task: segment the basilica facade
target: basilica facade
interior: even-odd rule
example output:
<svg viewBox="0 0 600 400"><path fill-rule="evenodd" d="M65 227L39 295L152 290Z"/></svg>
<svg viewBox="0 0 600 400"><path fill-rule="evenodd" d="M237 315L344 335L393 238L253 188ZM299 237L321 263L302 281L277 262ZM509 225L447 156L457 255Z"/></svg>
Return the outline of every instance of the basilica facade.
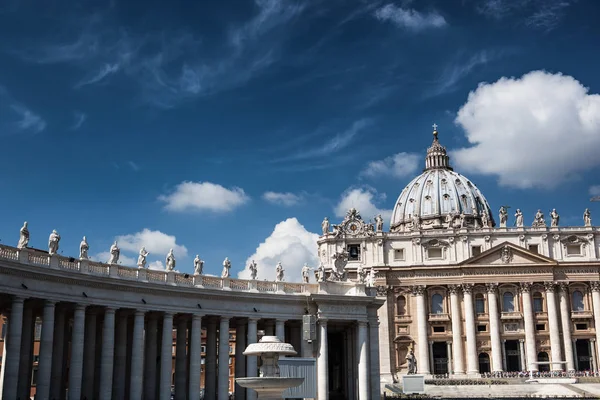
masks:
<svg viewBox="0 0 600 400"><path fill-rule="evenodd" d="M528 223L521 211L504 206L494 214L480 190L467 178L452 169L445 147L440 144L437 130L434 126L434 139L427 151L424 171L410 182L401 193L394 207L388 231L384 231L381 215L372 222L364 221L357 209L350 209L341 224L331 225L326 218L318 244L320 264L335 275L341 265L349 278L370 283L387 302L379 309L380 331L380 362L382 382L388 383L409 372L431 375L479 376L483 373L497 373L515 371L569 371L598 370L600 335L600 230L592 226L590 211L586 209L580 226L561 226L558 212L554 209L547 217L539 210Z"/></svg>

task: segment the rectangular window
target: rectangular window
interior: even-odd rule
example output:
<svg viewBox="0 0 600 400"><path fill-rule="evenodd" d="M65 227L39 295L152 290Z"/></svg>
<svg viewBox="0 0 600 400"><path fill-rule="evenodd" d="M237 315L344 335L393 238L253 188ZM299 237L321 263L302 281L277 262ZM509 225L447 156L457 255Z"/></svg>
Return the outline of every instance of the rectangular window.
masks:
<svg viewBox="0 0 600 400"><path fill-rule="evenodd" d="M201 365L204 365L205 363L205 358L201 358Z"/></svg>
<svg viewBox="0 0 600 400"><path fill-rule="evenodd" d="M441 248L429 248L428 251L428 258L431 259L442 259L442 257L443 253Z"/></svg>
<svg viewBox="0 0 600 400"><path fill-rule="evenodd" d="M32 386L36 386L37 382L37 374L38 370L37 368L33 368L32 371L31 384Z"/></svg>
<svg viewBox="0 0 600 400"><path fill-rule="evenodd" d="M433 326L433 332L436 333L444 333L445 331L445 327L443 326Z"/></svg>
<svg viewBox="0 0 600 400"><path fill-rule="evenodd" d="M404 249L395 249L394 252L394 260L397 261L402 261L405 259L404 256Z"/></svg>
<svg viewBox="0 0 600 400"><path fill-rule="evenodd" d="M360 245L358 244L351 244L347 246L348 258L349 261L360 261Z"/></svg>
<svg viewBox="0 0 600 400"><path fill-rule="evenodd" d="M484 323L483 325L478 325L477 327L477 331L480 332L485 332L487 331L487 327Z"/></svg>
<svg viewBox="0 0 600 400"><path fill-rule="evenodd" d="M34 339L35 341L39 341L41 337L42 324L41 321L37 320L36 319L35 326Z"/></svg>
<svg viewBox="0 0 600 400"><path fill-rule="evenodd" d="M545 324L536 324L535 329L536 327L536 331L545 331Z"/></svg>
<svg viewBox="0 0 600 400"><path fill-rule="evenodd" d="M574 325L576 326L576 330L586 330L588 329L588 325L585 323L578 323Z"/></svg>
<svg viewBox="0 0 600 400"><path fill-rule="evenodd" d="M533 253L539 253L539 245L537 244L530 244L528 247L529 251Z"/></svg>
<svg viewBox="0 0 600 400"><path fill-rule="evenodd" d="M471 247L472 251L472 255L473 257L478 255L481 254L481 246L473 246Z"/></svg>
<svg viewBox="0 0 600 400"><path fill-rule="evenodd" d="M33 362L35 363L39 362L39 355L33 355Z"/></svg>
<svg viewBox="0 0 600 400"><path fill-rule="evenodd" d="M203 345L201 347L201 352L204 353L206 352L206 347L207 346Z"/></svg>
<svg viewBox="0 0 600 400"><path fill-rule="evenodd" d="M570 256L581 255L581 245L577 244L567 244L566 247L567 255Z"/></svg>

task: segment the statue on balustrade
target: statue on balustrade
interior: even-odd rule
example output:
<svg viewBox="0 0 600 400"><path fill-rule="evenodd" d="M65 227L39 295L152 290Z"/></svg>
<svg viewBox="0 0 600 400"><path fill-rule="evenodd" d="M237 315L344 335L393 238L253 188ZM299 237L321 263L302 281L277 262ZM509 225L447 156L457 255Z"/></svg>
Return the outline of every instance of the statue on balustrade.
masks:
<svg viewBox="0 0 600 400"><path fill-rule="evenodd" d="M325 280L325 276L326 272L325 271L325 267L322 262L321 262L318 267L316 271L315 270L315 275L317 282L324 282Z"/></svg>
<svg viewBox="0 0 600 400"><path fill-rule="evenodd" d="M375 271L373 267L371 267L368 272L366 283L368 287L374 287L375 285Z"/></svg>
<svg viewBox="0 0 600 400"><path fill-rule="evenodd" d="M115 241L111 247L110 250L110 258L108 262L110 264L118 264L119 259L120 255L120 250L117 245L117 241Z"/></svg>
<svg viewBox="0 0 600 400"><path fill-rule="evenodd" d="M558 227L559 223L559 215L556 210L557 209L552 209L551 214L550 212L551 220L551 227Z"/></svg>
<svg viewBox="0 0 600 400"><path fill-rule="evenodd" d="M59 248L60 236L57 232L56 230L53 230L49 237L49 241L48 246L49 250L49 254L52 255L56 254Z"/></svg>
<svg viewBox="0 0 600 400"><path fill-rule="evenodd" d="M282 265L281 262L278 262L277 266L276 264L276 282L282 282L284 278L284 270Z"/></svg>
<svg viewBox="0 0 600 400"><path fill-rule="evenodd" d="M412 343L409 347L409 350L405 358L407 358L406 359L408 363L408 374L416 374L417 372L417 361L412 348Z"/></svg>
<svg viewBox="0 0 600 400"><path fill-rule="evenodd" d="M326 216L322 222L322 232L323 236L327 235L329 233L330 225L329 221L327 217Z"/></svg>
<svg viewBox="0 0 600 400"><path fill-rule="evenodd" d="M534 218L534 220L532 224L532 227L545 227L546 225L545 218L544 220L544 215L539 208Z"/></svg>
<svg viewBox="0 0 600 400"><path fill-rule="evenodd" d="M145 268L146 264L146 259L149 254L146 250L145 247L142 247L139 252L139 254L137 262L137 266L140 268Z"/></svg>
<svg viewBox="0 0 600 400"><path fill-rule="evenodd" d="M584 225L584 226L589 227L591 227L592 226L591 221L591 213L588 208L586 208L583 215Z"/></svg>
<svg viewBox="0 0 600 400"><path fill-rule="evenodd" d="M485 228L489 228L489 220L487 211L483 211L481 215L481 219L482 227Z"/></svg>
<svg viewBox="0 0 600 400"><path fill-rule="evenodd" d="M167 254L166 261L166 270L168 271L172 271L175 269L176 261L174 256L173 249L170 249L169 253Z"/></svg>
<svg viewBox="0 0 600 400"><path fill-rule="evenodd" d="M257 278L258 269L257 268L257 264L253 259L249 265L248 266L249 271L250 269L251 280L256 280Z"/></svg>
<svg viewBox="0 0 600 400"><path fill-rule="evenodd" d="M383 230L383 224L384 222L382 217L380 213L375 219L376 228L376 232L382 232Z"/></svg>
<svg viewBox="0 0 600 400"><path fill-rule="evenodd" d="M223 262L223 268L221 278L228 278L230 277L230 273L231 263L227 256Z"/></svg>
<svg viewBox="0 0 600 400"><path fill-rule="evenodd" d="M79 255L80 260L87 260L88 258L88 254L89 246L87 242L86 236L83 236L83 238L80 244L80 257Z"/></svg>
<svg viewBox="0 0 600 400"><path fill-rule="evenodd" d="M305 263L302 268L301 275L302 273L302 279L303 283L309 283L309 271L313 270L313 268L311 268Z"/></svg>
<svg viewBox="0 0 600 400"><path fill-rule="evenodd" d="M523 214L520 209L517 209L515 215L515 225L518 227L523 227Z"/></svg>
<svg viewBox="0 0 600 400"><path fill-rule="evenodd" d="M508 214L507 210L505 206L501 206L499 213L500 227L505 228L507 224Z"/></svg>
<svg viewBox="0 0 600 400"><path fill-rule="evenodd" d="M363 265L358 265L357 270L357 279L358 283L362 284L366 284L367 272L362 266Z"/></svg>
<svg viewBox="0 0 600 400"><path fill-rule="evenodd" d="M20 238L17 245L17 248L20 249L26 248L29 242L30 235L28 229L28 224L29 223L25 222L20 230Z"/></svg>
<svg viewBox="0 0 600 400"><path fill-rule="evenodd" d="M196 255L195 259L194 260L194 275L202 275L203 273L203 267L204 261L200 259L199 255Z"/></svg>

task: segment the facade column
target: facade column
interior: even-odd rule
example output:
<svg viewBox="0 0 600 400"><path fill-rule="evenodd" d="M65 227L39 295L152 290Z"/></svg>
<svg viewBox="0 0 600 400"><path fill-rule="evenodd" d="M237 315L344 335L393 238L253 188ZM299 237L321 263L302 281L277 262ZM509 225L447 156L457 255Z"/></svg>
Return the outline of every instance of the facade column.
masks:
<svg viewBox="0 0 600 400"><path fill-rule="evenodd" d="M118 318L118 323L116 326L114 358L113 384L112 393L112 397L115 399L124 399L126 391L127 359L127 355L128 351L127 347L128 325L128 315L123 311L121 311Z"/></svg>
<svg viewBox="0 0 600 400"><path fill-rule="evenodd" d="M113 378L115 347L114 339L115 337L115 308L106 308L104 315L101 356L100 373L100 388L99 398L102 400L111 400L112 396Z"/></svg>
<svg viewBox="0 0 600 400"><path fill-rule="evenodd" d="M525 351L525 340L523 339L519 339L519 353L520 359L521 371L527 371L527 365Z"/></svg>
<svg viewBox="0 0 600 400"><path fill-rule="evenodd" d="M229 400L229 317L220 317L219 336L218 361L218 400Z"/></svg>
<svg viewBox="0 0 600 400"><path fill-rule="evenodd" d="M428 365L430 366L431 372L431 373L435 373L435 362L433 356L433 346L434 342L433 341L429 341L428 344L429 344L428 351L429 356Z"/></svg>
<svg viewBox="0 0 600 400"><path fill-rule="evenodd" d="M81 304L76 304L74 312L71 342L71 351L69 365L69 381L68 390L69 400L80 400L81 398L82 373L83 367L85 327L85 312L86 306Z"/></svg>
<svg viewBox="0 0 600 400"><path fill-rule="evenodd" d="M276 319L275 331L275 335L283 342L285 342L285 320Z"/></svg>
<svg viewBox="0 0 600 400"><path fill-rule="evenodd" d="M145 312L137 310L134 315L133 332L133 336L131 352L131 364L129 396L130 400L141 400L144 378L143 374L144 368L144 322Z"/></svg>
<svg viewBox="0 0 600 400"><path fill-rule="evenodd" d="M392 373L392 362L394 351L391 345L392 341L390 327L390 315L394 315L391 310L394 302L392 291L387 289L378 291L377 296L380 297L385 296L386 300L384 304L377 311L379 322L379 327L378 331L379 337L379 346L382 350L380 353L378 349L379 358L380 384L392 384L394 380Z"/></svg>
<svg viewBox="0 0 600 400"><path fill-rule="evenodd" d="M257 342L257 318L248 318L247 339L247 345ZM246 356L246 377L254 377L258 376L257 371L257 356ZM246 390L246 400L256 400L257 396L256 392L252 390Z"/></svg>
<svg viewBox="0 0 600 400"><path fill-rule="evenodd" d="M64 307L56 307L54 329L54 339L52 355L51 377L50 392L50 399L62 399L61 390L63 379L63 358L65 346L65 314L66 312Z"/></svg>
<svg viewBox="0 0 600 400"><path fill-rule="evenodd" d="M186 350L187 334L187 320L182 317L181 316L177 323L176 344L175 377L175 400L186 400L187 390L186 391L187 377L187 354Z"/></svg>
<svg viewBox="0 0 600 400"><path fill-rule="evenodd" d="M358 330L357 334L358 346L358 400L369 400L369 376L368 353L368 338L367 321L358 321Z"/></svg>
<svg viewBox="0 0 600 400"><path fill-rule="evenodd" d="M496 292L498 285L496 282L487 284L489 316L489 325L491 342L492 356L492 372L503 372L502 363L502 346L500 337L499 316L498 306Z"/></svg>
<svg viewBox="0 0 600 400"><path fill-rule="evenodd" d="M20 398L27 398L30 396L31 388L32 366L33 360L33 352L34 330L36 323L36 317L33 312L31 304L25 304L23 315L23 325L21 335L20 359L19 364L17 396Z"/></svg>
<svg viewBox="0 0 600 400"><path fill-rule="evenodd" d="M191 329L189 343L190 362L189 365L189 382L188 399L191 400L199 399L200 395L201 373L201 323L202 315L194 314L192 317Z"/></svg>
<svg viewBox="0 0 600 400"><path fill-rule="evenodd" d="M379 323L376 310L369 317L369 368L370 376L371 398L373 400L378 399L381 395L381 382L379 354ZM373 310L368 310L369 312Z"/></svg>
<svg viewBox="0 0 600 400"><path fill-rule="evenodd" d="M94 387L95 367L96 337L97 315L97 310L89 310L86 315L85 328L84 349L83 372L82 393L82 397L90 399L94 398Z"/></svg>
<svg viewBox="0 0 600 400"><path fill-rule="evenodd" d="M561 324L563 336L563 344L564 348L567 371L574 371L575 369L571 331L571 319L569 303L568 284L564 283L560 283L559 301L561 320Z"/></svg>
<svg viewBox="0 0 600 400"><path fill-rule="evenodd" d="M329 400L328 373L328 360L327 319L319 319L319 349L317 357L317 398L320 400Z"/></svg>
<svg viewBox="0 0 600 400"><path fill-rule="evenodd" d="M428 375L431 374L430 367L428 340L428 317L426 304L424 295L426 290L425 286L414 286L412 289L412 293L416 298L417 327L418 347L418 360L417 367L420 374Z"/></svg>
<svg viewBox="0 0 600 400"><path fill-rule="evenodd" d="M172 364L173 329L173 313L165 312L163 316L163 322L161 351L160 362L159 400L171 400L171 386Z"/></svg>
<svg viewBox="0 0 600 400"><path fill-rule="evenodd" d="M594 372L598 371L597 361L596 354L596 339L592 338L589 342L589 346L590 350L592 365L591 364L592 369Z"/></svg>
<svg viewBox="0 0 600 400"><path fill-rule="evenodd" d="M156 397L157 371L158 343L158 320L155 315L149 314L148 319L146 333L146 339L145 346L146 350L145 365L144 390L144 394L143 398L146 400L154 400Z"/></svg>
<svg viewBox="0 0 600 400"><path fill-rule="evenodd" d="M246 346L246 324L245 320L240 320L238 319L236 323L235 355L235 377L246 377L246 360L243 354L245 350ZM235 400L245 400L245 389L236 383L234 392L235 396Z"/></svg>
<svg viewBox="0 0 600 400"><path fill-rule="evenodd" d="M456 285L450 285L449 288L450 292L451 310L452 336L452 350L454 365L453 371L455 375L460 375L464 374L463 348L462 331L462 322L460 310L459 294L460 286Z"/></svg>
<svg viewBox="0 0 600 400"><path fill-rule="evenodd" d="M572 338L572 342L574 357L575 362L574 360L575 369L576 371L579 370L579 364L576 342L577 344L577 340L575 337L573 340Z"/></svg>
<svg viewBox="0 0 600 400"><path fill-rule="evenodd" d="M592 294L592 302L593 308L594 322L596 337L596 345L600 345L600 282L596 281L590 282L590 287ZM594 347L594 350L597 350L600 355L600 348Z"/></svg>
<svg viewBox="0 0 600 400"><path fill-rule="evenodd" d="M454 371L452 367L453 365L453 353L452 349L453 343L449 341L447 343L446 341L447 347L447 374L452 375Z"/></svg>
<svg viewBox="0 0 600 400"><path fill-rule="evenodd" d="M526 358L527 366L526 370L531 371L538 371L538 365L534 363L537 362L537 355L535 339L535 330L534 315L532 305L531 291L532 283L525 282L520 284L520 288L522 297L524 322L525 338Z"/></svg>
<svg viewBox="0 0 600 400"><path fill-rule="evenodd" d="M216 390L217 368L217 333L216 320L212 318L208 321L207 328L206 350L205 373L205 399L216 399Z"/></svg>
<svg viewBox="0 0 600 400"><path fill-rule="evenodd" d="M560 339L559 322L558 323L557 307L555 295L555 282L545 282L544 285L546 293L548 312L548 321L550 337L551 353L552 361L564 361L562 355ZM562 371L563 367L562 364L551 364L551 371Z"/></svg>
<svg viewBox="0 0 600 400"><path fill-rule="evenodd" d="M506 370L507 368L507 363L506 344L506 339L503 339L502 342L502 355L503 369Z"/></svg>
<svg viewBox="0 0 600 400"><path fill-rule="evenodd" d="M474 304L472 294L473 284L462 284L463 298L465 313L466 338L467 366L467 374L471 375L479 373L478 362L478 358L476 340L476 330L475 323Z"/></svg>
<svg viewBox="0 0 600 400"><path fill-rule="evenodd" d="M36 400L48 400L50 395L50 386L52 366L52 358L54 331L55 302L46 300L44 305L40 346L39 353L38 372L36 390Z"/></svg>

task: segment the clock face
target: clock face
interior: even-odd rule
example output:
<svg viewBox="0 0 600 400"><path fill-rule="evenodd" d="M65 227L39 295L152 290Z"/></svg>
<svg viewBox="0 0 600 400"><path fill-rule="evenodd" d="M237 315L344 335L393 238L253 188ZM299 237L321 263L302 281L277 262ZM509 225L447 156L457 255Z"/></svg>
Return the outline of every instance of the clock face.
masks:
<svg viewBox="0 0 600 400"><path fill-rule="evenodd" d="M350 222L347 227L347 231L352 234L355 234L359 232L360 228L358 224L359 223L354 222Z"/></svg>

